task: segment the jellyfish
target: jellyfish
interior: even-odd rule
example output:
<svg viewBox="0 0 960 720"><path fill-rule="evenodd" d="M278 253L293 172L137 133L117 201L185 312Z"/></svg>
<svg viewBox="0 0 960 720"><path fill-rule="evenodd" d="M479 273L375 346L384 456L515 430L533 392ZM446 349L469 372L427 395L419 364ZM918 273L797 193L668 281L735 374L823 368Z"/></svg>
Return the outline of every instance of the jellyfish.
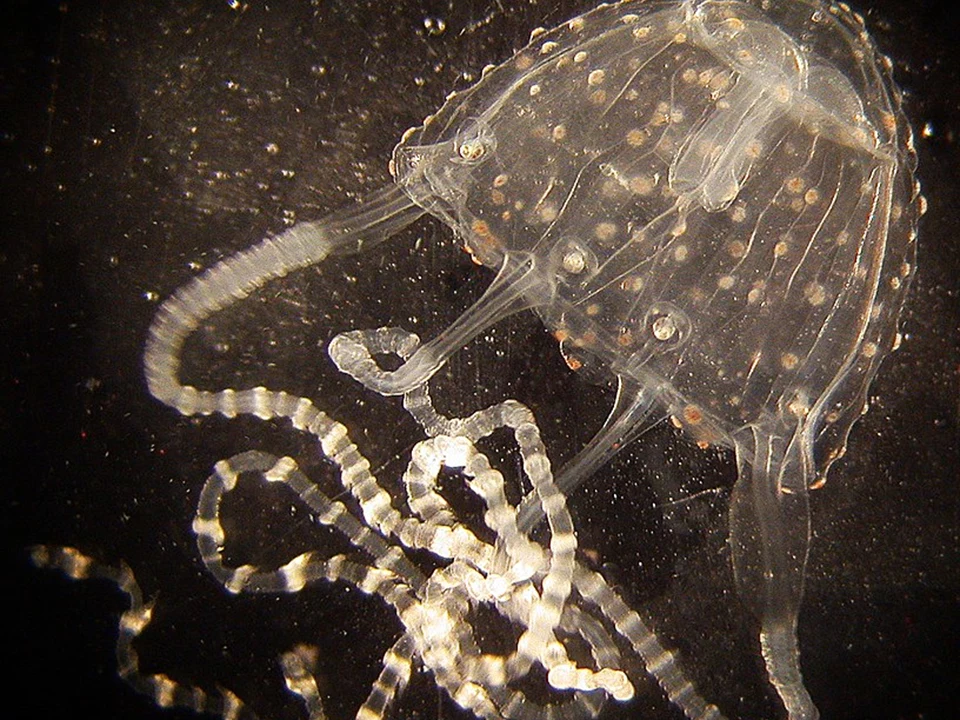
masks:
<svg viewBox="0 0 960 720"><path fill-rule="evenodd" d="M389 163L395 183L319 220L299 224L214 266L163 302L149 331L143 364L150 394L185 415L242 413L296 421L297 409L284 394L262 388L203 390L179 381L180 356L186 339L206 318L276 278L336 255L365 252L428 212L449 226L476 261L497 273L484 295L447 328L420 346L395 370L383 370L358 338L342 333L328 347L337 364L382 395L405 395L423 386L452 355L493 324L518 311L532 309L555 336L570 368L598 370L617 385L612 410L600 431L558 474L557 487L568 495L642 431L670 416L696 442L732 448L739 468L728 513L734 576L740 598L759 620L758 640L768 675L790 720L809 720L819 715L803 683L796 631L810 537L808 492L824 484L830 465L840 456L881 361L898 343L897 320L915 268L916 223L923 210L911 133L888 59L879 54L860 17L847 7L814 0L685 0L651 3L625 1L590 11L551 31L535 30L528 45L501 65L486 67L477 85L450 96L438 111L404 134ZM543 501L532 493L520 507L520 529L529 530L545 519Z"/></svg>

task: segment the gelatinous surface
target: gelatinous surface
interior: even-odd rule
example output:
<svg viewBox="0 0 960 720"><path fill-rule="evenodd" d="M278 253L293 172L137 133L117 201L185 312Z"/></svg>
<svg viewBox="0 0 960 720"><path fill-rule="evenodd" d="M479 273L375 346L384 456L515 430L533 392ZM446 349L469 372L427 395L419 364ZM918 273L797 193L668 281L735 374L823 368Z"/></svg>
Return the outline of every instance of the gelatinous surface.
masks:
<svg viewBox="0 0 960 720"><path fill-rule="evenodd" d="M796 635L810 536L807 488L825 483L827 467L841 454L881 358L897 344L897 318L915 266L916 222L922 211L912 137L887 62L877 54L861 20L847 9L806 0L776 4L707 0L703 2L623 3L599 8L537 38L510 61L487 72L475 87L452 96L420 129L409 131L393 155L392 173L414 202L448 221L477 260L500 272L487 294L424 353L395 374L398 390L416 383L484 326L525 304L534 306L561 341L597 359L617 377L623 400L635 396L644 402L614 406L609 423L559 485L569 491L586 481L606 447L620 446L659 411L678 419L698 441L735 447L740 472L730 505L730 540L738 591L760 620L760 643L770 679L792 720L818 717L802 679ZM568 356L574 367L582 363L574 349Z"/></svg>
<svg viewBox="0 0 960 720"><path fill-rule="evenodd" d="M276 658L299 641L323 647L322 674L337 679L333 717L349 717L362 702L400 628L391 610L342 586L312 588L313 597L228 600L198 562L190 525L202 479L215 461L250 447L296 455L308 475L333 493L338 483L311 446L253 419L178 423L144 399L136 364L155 303L203 267L283 227L281 209L312 220L339 204L342 194L382 184L384 159L403 128L437 107L460 73L506 58L533 24L556 24L588 7L525 5L501 11L478 6L426 23L420 7L391 18L384 33L350 20L350 11L321 9L298 19L260 11L178 10L154 28L150 18L97 17L71 6L64 16L52 126L43 119L15 142L53 148L39 175L23 169L26 187L46 188L26 234L29 258L13 285L30 291L18 302L31 356L14 367L32 402L14 441L28 437L14 493L42 493L35 505L11 504L11 524L27 542L72 542L110 561L128 558L158 611L153 636L142 638L143 654L183 679L235 688L272 716L297 716L297 701L285 698ZM955 327L949 235L936 235L920 278L904 348L874 386L877 407L858 426L846 461L831 470L829 487L813 497L816 537L801 628L807 679L827 718L870 704L872 717L933 710L949 639L951 558L950 503L943 481L955 475L954 341L938 329ZM205 323L187 345L184 375L203 388L270 386L310 396L348 423L384 479L399 477L419 430L398 406L363 392L326 365L325 344L340 330L392 324L413 328L429 339L455 319L489 280L453 254L439 225L424 222L397 239L410 244L289 277ZM732 595L722 527L724 460L658 429L648 433L588 488L570 497L581 548L665 635L705 694L735 717L772 716L776 711L757 664L755 626ZM454 415L516 396L535 408L550 457L561 464L590 438L611 398L560 372L553 343L530 320L518 315L487 333L434 377L434 392ZM104 642L101 665L110 663L109 589L82 590L42 579L48 597L71 593L70 602L22 627L32 639L49 630L59 651L31 673L51 705L90 662L66 660L62 641L99 616L88 638ZM258 528L233 556L283 562L294 551L330 546L330 536L302 538L312 524L281 492L270 501L244 496L225 510L243 534ZM709 189L705 197L722 198L723 173L756 172L738 148L706 169L689 154L676 176ZM425 718L457 715L427 673L407 688L404 708ZM695 327L695 316L671 301L643 315L655 340L668 342ZM607 705L604 716L667 713L660 693L643 685L631 706ZM749 108L719 112L699 138L747 117L743 139L766 128ZM590 272L592 245L573 243L560 258L565 272ZM946 208L951 187L934 166L925 191ZM814 97L844 98L829 78ZM29 238L53 238L55 252L41 252ZM568 343L568 355L590 366L591 355ZM947 150L937 125L928 149ZM42 107L48 105L49 77L41 75ZM361 49L367 66L346 64ZM75 593L94 598L78 611ZM902 51L887 31L884 46ZM54 370L37 358L58 357Z"/></svg>
<svg viewBox="0 0 960 720"><path fill-rule="evenodd" d="M813 2L786 2L767 15L748 2L614 4L536 38L535 43L455 97L399 146L394 158L398 182L426 209L444 216L479 260L497 270L506 251L530 251L542 263L541 272L558 276L557 297L543 298L539 312L563 341L643 384L653 377L669 384L668 412L681 420L693 403L703 421L685 424L704 440L732 445L732 431L770 414L787 428L814 409L820 475L840 452L880 357L893 343L897 315L914 266L916 208L912 158L898 93L851 15ZM464 160L459 150L466 142L487 146L486 155ZM656 332L663 320L686 326L676 332Z"/></svg>

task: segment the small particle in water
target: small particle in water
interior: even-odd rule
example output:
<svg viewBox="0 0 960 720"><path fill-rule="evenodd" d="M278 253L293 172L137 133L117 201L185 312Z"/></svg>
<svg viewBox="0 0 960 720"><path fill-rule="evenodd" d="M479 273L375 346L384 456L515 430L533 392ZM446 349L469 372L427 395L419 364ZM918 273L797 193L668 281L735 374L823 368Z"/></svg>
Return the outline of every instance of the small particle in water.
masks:
<svg viewBox="0 0 960 720"><path fill-rule="evenodd" d="M443 34L447 27L446 22L442 18L426 17L423 21L424 27L429 35L436 36Z"/></svg>

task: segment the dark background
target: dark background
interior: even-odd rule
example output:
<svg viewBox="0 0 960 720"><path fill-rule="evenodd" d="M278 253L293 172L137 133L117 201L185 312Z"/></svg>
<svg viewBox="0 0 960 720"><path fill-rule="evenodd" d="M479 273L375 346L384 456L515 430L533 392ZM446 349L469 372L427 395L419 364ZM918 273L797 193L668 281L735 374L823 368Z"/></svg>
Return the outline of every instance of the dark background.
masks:
<svg viewBox="0 0 960 720"><path fill-rule="evenodd" d="M116 679L112 645L121 598L104 583L72 583L28 565L24 548L33 543L72 544L111 563L127 560L156 607L155 621L138 645L145 668L204 686L229 686L267 718L302 718L303 710L284 690L275 658L297 642L316 643L329 716L353 717L400 628L391 610L341 585L311 589L297 596L228 598L198 563L190 526L199 489L213 462L249 448L296 454L312 477L333 490L335 479L305 437L254 419L184 419L148 397L140 375L140 350L157 303L198 271L296 220L312 219L387 181L386 159L401 133L441 105L445 93L475 82L484 64L503 62L537 25L553 26L591 7L581 0L343 1L232 5L226 2L12 2L5 11L0 78L0 426L3 634L5 717L167 717ZM857 2L882 50L892 56L918 136L920 175L930 208L922 223L917 278L903 317L904 346L885 361L846 455L813 499L814 536L800 634L807 683L825 719L955 718L960 672L960 504L958 500L958 347L960 67L954 11L934 1ZM184 373L204 388L266 386L307 395L345 423L384 479L398 476L419 433L396 401L365 393L335 371L325 353L326 341L340 330L398 324L431 338L484 290L490 274L474 267L440 222L424 218L378 253L300 272L216 317L188 344ZM727 454L696 449L667 426L643 437L572 499L582 548L681 655L703 692L733 718L777 717L753 637L754 627L734 596L722 510L735 471ZM433 384L440 406L458 416L511 396L533 407L555 463L570 457L598 428L613 397L566 370L549 335L531 314L500 323L452 361ZM325 541L287 496L248 493L231 508L256 560L279 562ZM416 675L395 717L431 719L463 717L423 673ZM603 717L675 717L652 686L640 684L635 704L608 707ZM650 478L696 499L673 508L658 508Z"/></svg>

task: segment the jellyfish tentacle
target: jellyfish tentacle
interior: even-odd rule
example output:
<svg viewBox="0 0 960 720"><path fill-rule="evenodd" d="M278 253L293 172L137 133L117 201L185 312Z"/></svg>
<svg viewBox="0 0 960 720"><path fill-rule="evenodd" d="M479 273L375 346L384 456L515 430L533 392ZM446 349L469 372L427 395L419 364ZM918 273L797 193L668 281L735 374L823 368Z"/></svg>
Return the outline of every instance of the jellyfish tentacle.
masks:
<svg viewBox="0 0 960 720"><path fill-rule="evenodd" d="M290 650L281 654L280 659L280 664L285 684L289 692L300 699L307 711L309 720L325 720L326 716L319 687L314 674L317 662L317 654L314 646L306 644L299 644Z"/></svg>
<svg viewBox="0 0 960 720"><path fill-rule="evenodd" d="M209 692L198 687L177 681L162 673L147 673L141 668L139 655L135 647L135 641L149 626L153 618L153 602L144 602L142 591L132 569L124 562L112 567L70 546L37 545L30 548L31 560L36 567L59 571L74 581L101 579L112 583L118 591L126 597L129 607L118 616L115 649L117 674L137 692L154 699L157 705L164 708L180 708L232 720L257 720L257 715L235 694L223 686ZM311 715L311 720L325 720L321 703L318 715Z"/></svg>
<svg viewBox="0 0 960 720"><path fill-rule="evenodd" d="M595 674L594 682L606 673L607 679L614 680L609 671L620 664L620 651L604 624L609 624L617 637L625 641L642 661L668 698L689 720L723 720L724 716L715 705L706 701L685 674L676 654L667 649L637 613L608 585L602 576L576 562L571 580L572 590L555 625L587 642L598 667L607 669ZM569 515L565 507L565 496L550 478L533 479L549 468L534 418L526 407L511 399L477 412L466 418L447 418L435 411L426 382L403 395L404 406L430 437L451 436L475 442L502 427L514 428L528 476L539 492L553 497L542 504L552 508L551 536L567 537L575 544L575 534L561 524ZM373 355L394 354L405 360L415 352L418 342L417 336L399 327L345 333L359 352L344 352L344 345L330 347L331 360L344 372L366 385L371 373L362 371L360 367L378 367ZM519 691L491 681L485 685L479 695L484 699L492 698L502 710L502 717L518 720L560 716L573 717L563 705L539 705ZM596 717L602 701L597 695L582 691L575 694L576 709L585 716ZM504 604L500 609L519 625L529 626L530 606L520 602ZM519 531L523 541L530 533L519 526L519 509L516 527L497 526L498 544L508 545L506 534ZM565 674L574 678L582 669L567 666L554 672L552 680L568 689ZM624 398L637 396L626 382L621 389ZM621 681L618 686L609 685L608 690L631 688ZM516 670L517 664L507 665L501 657L500 667ZM449 680L438 676L439 685ZM522 424L527 427L523 433L518 432ZM542 455L540 462L532 459Z"/></svg>
<svg viewBox="0 0 960 720"><path fill-rule="evenodd" d="M658 394L648 386L643 386L628 375L617 375L617 394L612 408L602 427L578 454L560 469L555 482L560 491L567 495L574 491L621 450L663 418L659 415L650 415ZM529 493L521 505L519 522L522 530L528 531L540 524L545 516L535 494Z"/></svg>
<svg viewBox="0 0 960 720"><path fill-rule="evenodd" d="M797 629L810 537L809 507L807 489L813 476L813 462L802 422L793 433L773 429L767 423L749 427L735 438L740 475L733 491L730 509L730 539L736 585L742 600L760 619L760 645L770 681L780 697L790 720L816 720L819 714L804 684L801 672Z"/></svg>
<svg viewBox="0 0 960 720"><path fill-rule="evenodd" d="M356 360L368 352L349 333L337 336L331 342L327 352L332 356L340 357L360 375L353 375L368 387L385 396L402 395L424 383L444 364L448 358L486 329L505 317L525 309L549 304L555 296L555 278L534 255L524 252L506 252L498 274L482 296L453 323L432 340L420 346L400 367L393 371L383 371L373 362L357 365Z"/></svg>
<svg viewBox="0 0 960 720"><path fill-rule="evenodd" d="M271 280L282 277L293 271L319 263L331 255L344 255L359 252L382 241L420 217L424 213L398 188L391 186L366 196L357 204L337 211L318 221L300 223L279 234L221 261L183 286L161 304L150 327L144 353L144 371L150 394L185 415L220 413L230 416L237 411L232 398L221 392L202 390L181 383L179 377L182 349L187 337L208 317L248 295Z"/></svg>
<svg viewBox="0 0 960 720"><path fill-rule="evenodd" d="M642 660L648 673L655 679L672 704L678 707L689 720L726 720L716 705L706 701L684 673L676 654L665 648L657 636L642 619L606 582L600 574L579 564L574 579L577 592L586 602L598 608L602 615L612 623L620 636L628 642L634 651Z"/></svg>
<svg viewBox="0 0 960 720"><path fill-rule="evenodd" d="M501 427L513 428L526 474L550 510L551 539L549 552L517 530L515 508L507 502L504 478L467 437L438 434L415 445L403 481L409 513L386 524L378 520L395 514L376 509L377 479L366 477L366 490L357 496L363 520L311 482L292 459L252 450L218 462L201 492L193 527L203 562L216 579L231 593L297 592L318 581L342 580L369 594L379 596L395 610L405 629L401 639L384 656L384 668L357 717L383 718L408 681L413 663L419 659L456 703L487 720L521 717L595 717L607 695L623 701L633 695L633 686L621 669L619 647L598 621L583 634L597 667L577 667L556 634L556 627L570 628L572 578L576 567L576 538L562 496L553 486L549 462L532 413L522 404L509 400L474 414L485 422L449 422L449 427L487 434ZM248 565L227 566L223 555L228 525L221 522L222 499L235 489L242 473L253 473L263 482L287 485L313 512L319 522L339 531L371 564L339 554L324 560L321 550L302 553L275 570ZM486 503L485 522L498 538L494 544L479 540L436 489L442 466L461 468L468 487ZM483 653L474 638L475 628L468 618L469 607L488 604L510 621L526 627L513 652L498 656ZM306 430L320 439L323 451L340 469L340 482L353 493L354 474L369 475L366 462L350 441L346 429L328 419L321 434L315 421ZM548 677L551 688L575 691L573 699L539 705L508 683L527 674L534 662L556 672ZM296 648L282 658L288 687L310 707L318 706L319 696L306 659ZM407 353L416 338L394 330L363 333L378 350L396 344ZM453 562L426 576L410 563L406 550L422 550Z"/></svg>

